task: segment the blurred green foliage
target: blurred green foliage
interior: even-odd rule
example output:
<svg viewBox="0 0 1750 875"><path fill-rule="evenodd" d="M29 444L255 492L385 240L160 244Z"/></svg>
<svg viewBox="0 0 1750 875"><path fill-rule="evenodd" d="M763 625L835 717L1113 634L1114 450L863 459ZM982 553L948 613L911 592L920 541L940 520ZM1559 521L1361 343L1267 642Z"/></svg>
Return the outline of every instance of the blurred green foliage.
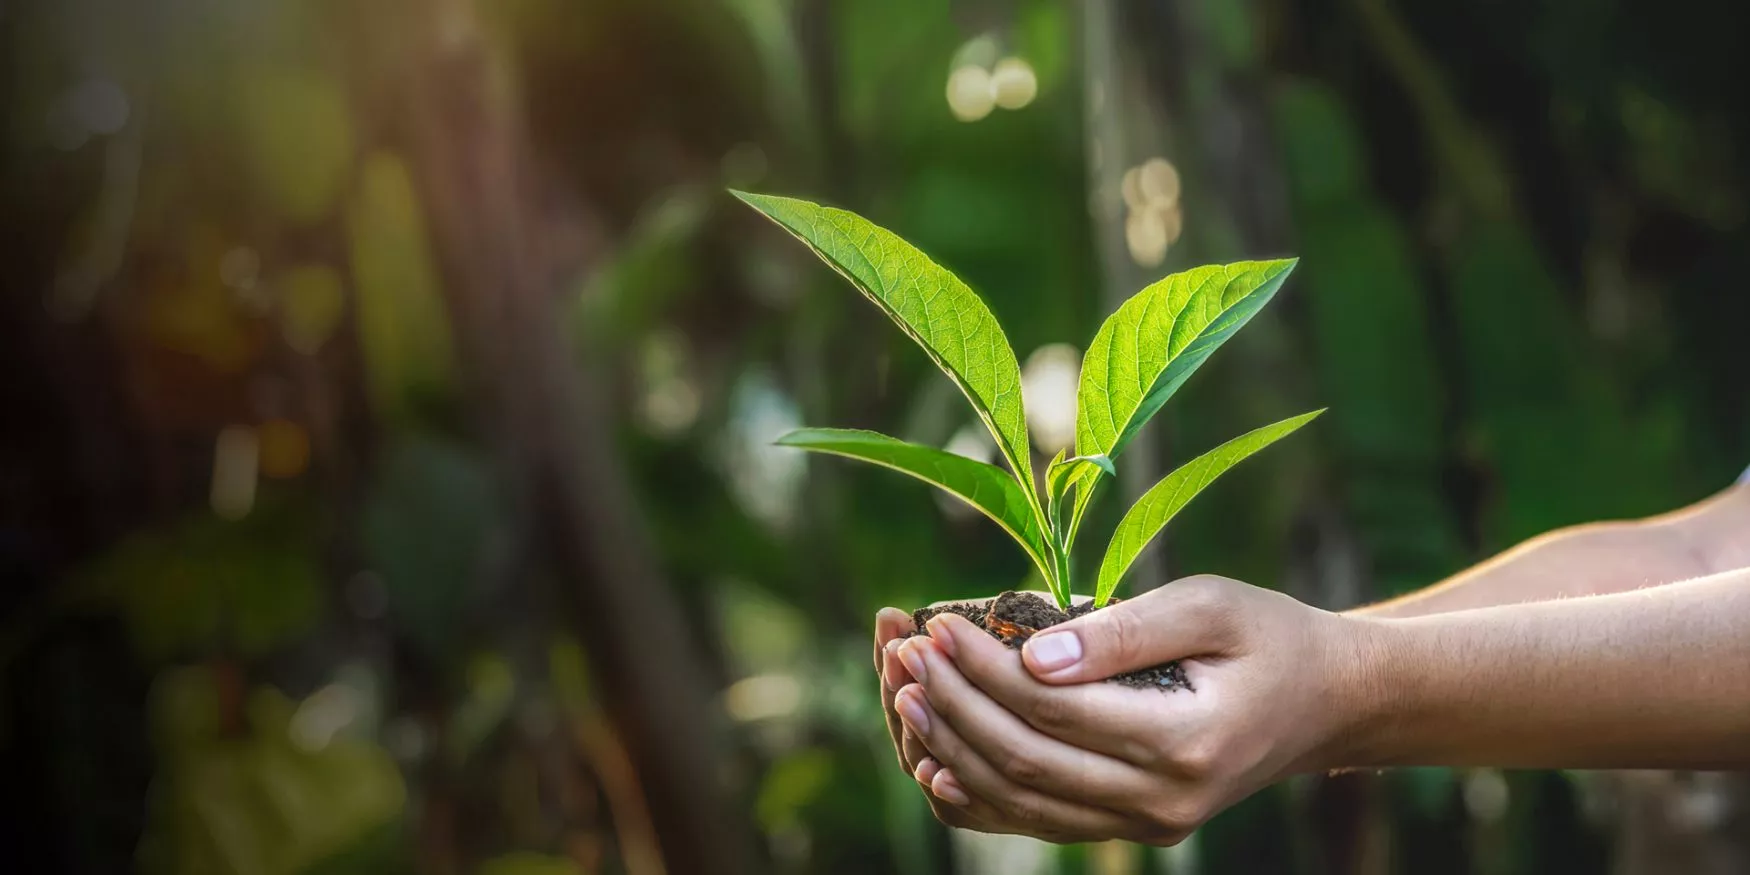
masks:
<svg viewBox="0 0 1750 875"><path fill-rule="evenodd" d="M977 426L926 360L829 272L716 193L728 185L816 197L895 230L985 296L1023 364L1049 343L1084 347L1113 302L1174 268L1295 253L1304 261L1277 304L1195 377L1133 456L1165 470L1261 422L1328 405L1322 427L1243 466L1177 520L1158 556L1164 574L1226 573L1336 608L1422 586L1528 536L1568 523L1665 511L1723 486L1750 458L1750 399L1741 358L1750 300L1741 287L1750 122L1742 3L1464 4L1349 2L896 3L891 0L626 0L352 4L328 0L15 0L0 7L0 78L8 135L0 157L8 294L0 296L6 437L0 453L0 565L12 610L3 629L4 843L74 873L640 872L650 853L637 785L578 624L539 549L557 536L529 514L481 373L490 351L463 348L455 266L479 253L439 247L439 218L487 210L454 193L512 190L532 208L515 230L533 264L493 264L471 317L498 318L523 270L547 291L618 444L599 463L626 471L658 561L702 653L711 706L695 727L725 742L720 783L758 848L755 872L944 873L973 864L973 846L936 828L912 781L893 767L868 662L872 610L998 592L1027 582L1028 565L992 526L883 473L807 463L768 442L801 422L866 427L946 448ZM1020 849L1060 872L1329 872L1366 851L1386 854L1374 868L1419 873L1602 872L1618 846L1606 782L1568 775L1410 769L1379 780L1303 781L1249 799L1172 853ZM1019 59L1031 69L1035 95L1023 106L949 106L950 74ZM433 168L491 125L510 124L523 179L447 180ZM508 111L451 129L420 113L465 102L439 84L473 28L485 35L470 85ZM1172 170L1171 210L1140 223L1140 170L1153 157ZM1090 9L1113 14L1113 40L1089 43Z"/></svg>
<svg viewBox="0 0 1750 875"><path fill-rule="evenodd" d="M138 853L139 872L184 875L226 875L239 872L296 873L356 844L401 813L406 793L400 773L385 751L370 742L343 738L299 738L293 727L295 704L270 687L251 691L246 707L248 727L240 735L219 726L223 681L208 670L187 666L162 673L154 685L150 709L160 767L148 801L147 826Z"/></svg>
<svg viewBox="0 0 1750 875"><path fill-rule="evenodd" d="M142 661L155 666L216 651L253 659L267 656L308 631L321 612L323 581L313 553L317 542L305 508L289 507L260 509L244 522L234 523L201 516L172 524L163 531L142 531L115 545L80 574L84 579L73 584L75 593L83 589L92 600L123 617Z"/></svg>

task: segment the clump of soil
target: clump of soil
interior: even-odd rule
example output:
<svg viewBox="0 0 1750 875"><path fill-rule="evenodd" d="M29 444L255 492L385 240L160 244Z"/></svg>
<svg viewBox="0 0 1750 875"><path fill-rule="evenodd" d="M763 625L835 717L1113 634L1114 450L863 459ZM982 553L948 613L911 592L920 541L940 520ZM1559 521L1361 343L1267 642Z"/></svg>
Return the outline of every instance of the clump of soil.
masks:
<svg viewBox="0 0 1750 875"><path fill-rule="evenodd" d="M1091 601L1074 605L1066 612L1034 593L1003 592L988 607L977 603L957 603L917 609L912 616L917 631L911 634L928 636L925 622L938 614L949 613L961 616L1013 649L1019 650L1027 639L1039 631L1095 611ZM1193 689L1180 663L1176 661L1114 676L1107 681L1138 689L1156 689L1168 692ZM1108 604L1116 604L1120 600L1113 597Z"/></svg>

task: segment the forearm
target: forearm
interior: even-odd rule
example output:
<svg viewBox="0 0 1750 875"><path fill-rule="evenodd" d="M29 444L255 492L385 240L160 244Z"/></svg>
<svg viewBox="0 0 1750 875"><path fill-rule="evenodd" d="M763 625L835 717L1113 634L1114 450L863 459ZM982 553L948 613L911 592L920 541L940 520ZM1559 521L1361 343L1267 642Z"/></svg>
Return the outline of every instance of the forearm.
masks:
<svg viewBox="0 0 1750 875"><path fill-rule="evenodd" d="M1509 607L1496 607L1402 620L1358 619L1362 644L1360 702L1366 703L1344 765L1480 765L1537 768L1742 768L1750 766L1750 568L1649 590Z"/></svg>
<svg viewBox="0 0 1750 875"><path fill-rule="evenodd" d="M1500 605L1621 592L1703 576L1709 570L1686 552L1667 530L1637 522L1595 524L1557 531L1521 545L1428 588L1357 611L1370 616L1405 618Z"/></svg>
<svg viewBox="0 0 1750 875"><path fill-rule="evenodd" d="M1410 617L1499 605L1622 592L1700 577L1750 564L1750 488L1738 487L1682 510L1644 520L1593 524L1560 530L1527 542L1447 580L1401 598L1356 610L1356 614L1380 617Z"/></svg>

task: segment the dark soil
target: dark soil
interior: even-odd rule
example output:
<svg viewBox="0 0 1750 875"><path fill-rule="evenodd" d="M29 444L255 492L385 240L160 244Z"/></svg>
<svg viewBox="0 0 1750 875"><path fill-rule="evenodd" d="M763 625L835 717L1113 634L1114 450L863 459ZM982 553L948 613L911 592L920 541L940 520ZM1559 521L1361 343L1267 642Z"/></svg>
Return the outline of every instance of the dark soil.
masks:
<svg viewBox="0 0 1750 875"><path fill-rule="evenodd" d="M936 614L951 613L964 617L1013 649L1019 650L1027 639L1039 631L1095 611L1091 601L1073 605L1067 613L1036 594L1029 593L1003 592L988 607L975 603L958 603L918 609L912 616L918 634L926 635L925 622ZM1134 688L1172 691L1193 689L1181 665L1176 661L1111 677L1107 681ZM1113 598L1108 604L1116 604L1120 599Z"/></svg>

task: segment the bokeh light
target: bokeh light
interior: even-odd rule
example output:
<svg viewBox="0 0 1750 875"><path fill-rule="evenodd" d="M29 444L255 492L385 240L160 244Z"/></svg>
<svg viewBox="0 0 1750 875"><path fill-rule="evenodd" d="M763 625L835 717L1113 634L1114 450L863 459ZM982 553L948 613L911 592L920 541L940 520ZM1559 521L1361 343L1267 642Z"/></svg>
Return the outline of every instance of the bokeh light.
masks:
<svg viewBox="0 0 1750 875"><path fill-rule="evenodd" d="M1306 873L1370 855L1406 871L1543 871L1551 860L1630 873L1634 848L1735 848L1750 785L1734 775L1424 769L1355 773L1272 788L1174 848L1076 847L944 830L892 753L870 664L870 612L1040 585L1000 527L946 491L772 442L796 426L865 428L1007 469L1008 462L952 380L834 271L723 188L802 197L862 214L954 271L986 300L1015 350L1034 470L1074 443L1080 356L1114 306L1175 269L1256 258L1303 257L1272 309L1195 376L1125 453L1126 475L1091 512L1071 573L1083 592L1130 490L1275 415L1328 406L1315 434L1259 459L1173 519L1170 545L1121 592L1201 571L1257 582L1333 610L1420 587L1561 524L1662 513L1720 489L1744 471L1750 400L1738 378L1749 310L1737 282L1750 205L1739 8L1693 4L1668 27L1634 4L1505 5L1453 27L1440 6L1385 0L1326 17L1286 4L1158 4L703 0L680 3L446 0L435 6L283 0L0 0L0 79L8 90L1 237L9 241L0 369L0 554L15 611L0 631L0 837L15 853L91 872L532 875L703 873L745 848L744 873Z"/></svg>
<svg viewBox="0 0 1750 875"><path fill-rule="evenodd" d="M1022 59L1011 57L998 62L989 76L995 106L1012 110L1023 108L1033 101L1038 91L1038 81L1032 66Z"/></svg>
<svg viewBox="0 0 1750 875"><path fill-rule="evenodd" d="M1050 344L1039 348L1029 355L1022 369L1022 392L1029 430L1035 448L1048 456L1073 445L1075 440L1076 416L1081 354L1077 348L1068 344Z"/></svg>
<svg viewBox="0 0 1750 875"><path fill-rule="evenodd" d="M965 122L977 121L988 115L996 104L992 92L990 72L982 67L971 65L965 65L954 69L949 76L947 84L947 98L949 106L955 118Z"/></svg>
<svg viewBox="0 0 1750 875"><path fill-rule="evenodd" d="M254 504L256 493L260 459L260 442L256 429L243 425L232 425L220 431L214 443L210 496L211 508L223 519L238 520L248 515Z"/></svg>
<svg viewBox="0 0 1750 875"><path fill-rule="evenodd" d="M999 42L989 34L967 41L954 55L946 88L947 101L954 118L964 122L971 122L986 118L994 109L1019 110L1033 102L1039 92L1039 79L1033 65L1019 56L998 57Z"/></svg>
<svg viewBox="0 0 1750 875"><path fill-rule="evenodd" d="M1150 268L1157 267L1163 263L1170 248L1181 236L1184 222L1181 195L1181 180L1177 167L1164 157L1153 157L1126 170L1121 179L1121 194L1125 209L1124 234L1127 251L1138 265Z"/></svg>

